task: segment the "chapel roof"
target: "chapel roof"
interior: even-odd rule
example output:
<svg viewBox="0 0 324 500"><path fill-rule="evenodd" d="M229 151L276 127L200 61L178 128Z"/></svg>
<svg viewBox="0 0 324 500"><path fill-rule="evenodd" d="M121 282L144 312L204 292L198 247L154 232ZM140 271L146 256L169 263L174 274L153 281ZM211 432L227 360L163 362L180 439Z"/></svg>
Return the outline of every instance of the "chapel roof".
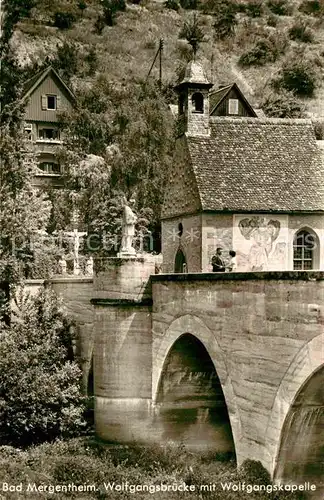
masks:
<svg viewBox="0 0 324 500"><path fill-rule="evenodd" d="M187 136L187 143L193 171L196 181L202 210L221 211L280 211L284 212L297 211L324 211L324 167L323 154L317 146L312 124L309 120L293 119L274 119L214 117L210 118L211 136Z"/></svg>

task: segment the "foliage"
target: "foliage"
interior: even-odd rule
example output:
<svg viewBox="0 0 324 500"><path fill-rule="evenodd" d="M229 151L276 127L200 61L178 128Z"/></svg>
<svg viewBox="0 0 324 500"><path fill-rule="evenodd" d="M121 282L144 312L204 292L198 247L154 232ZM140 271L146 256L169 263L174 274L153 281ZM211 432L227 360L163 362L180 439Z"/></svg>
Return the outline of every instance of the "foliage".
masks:
<svg viewBox="0 0 324 500"><path fill-rule="evenodd" d="M54 293L46 289L33 298L27 297L22 290L18 295L14 317L9 328L1 323L0 344L0 384L1 388L0 403L0 434L3 442L15 445L24 446L61 437L74 435L84 428L83 414L84 408L84 399L80 391L81 372L73 359L71 325Z"/></svg>
<svg viewBox="0 0 324 500"><path fill-rule="evenodd" d="M268 8L269 8L274 14L283 16L286 15L290 15L291 13L291 8L289 4L289 1L285 0L268 0L267 3Z"/></svg>
<svg viewBox="0 0 324 500"><path fill-rule="evenodd" d="M50 204L46 197L32 186L31 179L36 167L35 156L31 150L28 154L27 144L24 153L21 148L26 144L19 126L18 116L17 123L3 121L1 125L0 146L2 160L0 164L0 181L1 185L0 196L0 282L10 283L12 287L24 277L28 264L33 257L33 246L40 243L40 230L44 229L48 221L50 213Z"/></svg>
<svg viewBox="0 0 324 500"><path fill-rule="evenodd" d="M88 7L87 3L83 0L79 0L78 4L77 5L80 10L81 10L83 16L83 11Z"/></svg>
<svg viewBox="0 0 324 500"><path fill-rule="evenodd" d="M111 143L112 137L112 123L113 115L109 108L110 100L102 95L99 88L94 88L87 92L79 93L78 100L74 109L70 112L63 112L60 116L61 127L67 136L67 144L75 150L81 151L85 154L91 154L100 155L104 154L107 146Z"/></svg>
<svg viewBox="0 0 324 500"><path fill-rule="evenodd" d="M118 498L129 499L134 497L134 493L105 492L102 481L114 481L118 485L126 482L130 485L149 485L183 483L195 485L195 491L190 493L190 499L195 500L205 498L213 500L235 500L239 497L236 491L224 491L221 484L226 482L238 485L240 481L252 485L271 484L269 477L260 464L252 461L238 472L234 460L229 458L224 462L218 460L218 456L212 453L201 455L189 452L182 446L149 446L141 447L136 445L108 447L89 438L80 438L45 444L23 451L7 446L0 447L1 481L10 484L38 484L43 481L50 485L63 484L98 485L98 491L89 491L83 496L89 500L108 498ZM292 494L285 492L270 494L265 491L248 493L244 490L238 494L241 500L273 499L280 500L303 500L300 492ZM167 500L182 500L186 495L180 491L167 493ZM201 484L213 484L216 488L211 492L199 492ZM140 500L147 500L149 493L137 491L135 497ZM69 498L80 499L80 492L69 492ZM42 500L49 499L48 493L39 492L37 496ZM18 500L19 493L10 495L11 500ZM157 493L153 495L160 500L164 498L164 494ZM67 497L56 493L57 499L62 500Z"/></svg>
<svg viewBox="0 0 324 500"><path fill-rule="evenodd" d="M193 10L197 9L199 1L200 0L180 0L180 4L183 9Z"/></svg>
<svg viewBox="0 0 324 500"><path fill-rule="evenodd" d="M315 91L317 78L313 68L309 61L296 57L297 58L287 61L283 68L282 68L280 77L276 80L273 81L274 88L285 89L292 92L297 96L302 97L312 97Z"/></svg>
<svg viewBox="0 0 324 500"><path fill-rule="evenodd" d="M255 17L259 17L262 15L263 11L263 2L260 0L254 0L244 4L244 12L249 16L254 18Z"/></svg>
<svg viewBox="0 0 324 500"><path fill-rule="evenodd" d="M101 77L91 90L80 94L77 107L70 113L62 113L62 125L67 137L65 150L61 152L61 163L65 165L65 185L80 194L79 203L80 212L83 216L83 222L92 233L120 235L120 217L125 198L136 197L136 212L148 220L144 225L154 231L158 231L160 212L165 184L171 159L173 140L173 130L169 124L170 118L164 94L154 85L139 83L130 85L123 89L114 88Z"/></svg>
<svg viewBox="0 0 324 500"><path fill-rule="evenodd" d="M313 121L314 131L315 135L317 140L324 140L324 122L322 121L315 121L314 123Z"/></svg>
<svg viewBox="0 0 324 500"><path fill-rule="evenodd" d="M65 82L69 82L72 76L76 75L78 73L79 65L79 61L78 52L76 44L70 42L64 41L62 45L58 45L56 58L51 62L52 66L58 71Z"/></svg>
<svg viewBox="0 0 324 500"><path fill-rule="evenodd" d="M22 3L15 1L10 4L5 3L5 31L1 40L1 86L0 90L2 107L1 112L0 135L0 149L1 153L0 174L0 320L5 319L8 324L10 320L9 307L11 294L16 284L23 278L27 264L33 254L31 243L39 242L39 230L43 229L47 223L50 212L50 204L43 195L35 190L31 183L31 178L35 170L36 160L34 152L28 147L21 129L21 124L24 107L24 103L20 101L23 74L11 52L10 39L15 24L23 15L27 15ZM26 6L31 9L32 3L27 1Z"/></svg>
<svg viewBox="0 0 324 500"><path fill-rule="evenodd" d="M203 7L204 12L209 12L213 14L214 23L213 25L216 39L224 39L232 34L237 23L236 16L237 9L235 4L230 0L219 0L215 1L211 0L207 0Z"/></svg>
<svg viewBox="0 0 324 500"><path fill-rule="evenodd" d="M71 12L61 11L55 12L53 22L55 27L56 27L63 30L70 29L73 25L73 24L76 20L76 19L75 15Z"/></svg>
<svg viewBox="0 0 324 500"><path fill-rule="evenodd" d="M289 35L290 39L297 41L300 41L306 43L312 43L314 40L314 34L313 32L304 21L300 20L298 20L289 30Z"/></svg>
<svg viewBox="0 0 324 500"><path fill-rule="evenodd" d="M3 46L7 45L9 41L12 36L15 25L24 18L28 18L30 16L31 10L36 4L37 0L4 0L1 7L2 12L1 27L1 45Z"/></svg>
<svg viewBox="0 0 324 500"><path fill-rule="evenodd" d="M179 9L179 4L177 0L166 0L164 3L164 7L168 9L178 11Z"/></svg>
<svg viewBox="0 0 324 500"><path fill-rule="evenodd" d="M115 23L115 19L117 12L126 10L126 4L125 0L102 0L103 12L103 18L107 26L113 26Z"/></svg>
<svg viewBox="0 0 324 500"><path fill-rule="evenodd" d="M194 56L197 52L200 44L204 41L205 35L203 30L201 26L201 23L196 13L194 13L191 19L184 23L179 34L179 38L186 39L191 46Z"/></svg>
<svg viewBox="0 0 324 500"><path fill-rule="evenodd" d="M278 92L270 91L264 95L260 106L267 116L271 117L282 118L299 118L303 117L304 113L304 107L300 101L296 97L293 93L283 89Z"/></svg>
<svg viewBox="0 0 324 500"><path fill-rule="evenodd" d="M299 7L299 10L304 13L309 15L318 16L318 17L324 15L324 6L322 1L320 0L306 0L302 1Z"/></svg>
<svg viewBox="0 0 324 500"><path fill-rule="evenodd" d="M88 65L89 68L88 75L93 77L98 67L98 59L97 54L94 48L92 47L91 47L88 53L85 57L85 60Z"/></svg>
<svg viewBox="0 0 324 500"><path fill-rule="evenodd" d="M248 51L240 56L238 63L242 66L259 65L263 65L269 62L273 62L285 51L286 45L286 41L285 37L281 36L269 35L269 36L261 38L257 40L254 46Z"/></svg>
<svg viewBox="0 0 324 500"><path fill-rule="evenodd" d="M274 14L270 13L267 17L267 25L271 27L276 27L278 23L278 17Z"/></svg>

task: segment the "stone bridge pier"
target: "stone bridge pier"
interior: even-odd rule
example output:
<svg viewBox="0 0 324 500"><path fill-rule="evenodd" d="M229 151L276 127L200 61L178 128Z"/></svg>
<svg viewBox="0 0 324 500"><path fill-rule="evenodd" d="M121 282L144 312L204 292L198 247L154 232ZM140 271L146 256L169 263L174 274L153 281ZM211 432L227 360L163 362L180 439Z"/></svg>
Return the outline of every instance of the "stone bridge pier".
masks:
<svg viewBox="0 0 324 500"><path fill-rule="evenodd" d="M235 453L239 466L246 459L260 460L273 478L287 482L312 482L319 487L324 475L324 272L223 273L154 275L154 262L138 258L120 259L112 258L97 261L94 282L95 295L93 299L95 339L94 358L95 420L97 436L109 441L151 443L180 442L191 448Z"/></svg>

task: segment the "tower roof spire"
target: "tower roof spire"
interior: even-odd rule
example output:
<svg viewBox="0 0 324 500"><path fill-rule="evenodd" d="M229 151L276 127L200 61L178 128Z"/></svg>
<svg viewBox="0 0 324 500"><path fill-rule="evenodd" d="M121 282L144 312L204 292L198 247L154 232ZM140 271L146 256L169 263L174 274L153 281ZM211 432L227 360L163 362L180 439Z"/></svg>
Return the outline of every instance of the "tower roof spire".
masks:
<svg viewBox="0 0 324 500"><path fill-rule="evenodd" d="M195 60L191 60L187 65L185 69L184 74L177 86L178 89L189 84L198 86L202 86L211 88L213 85L209 80L201 64L200 64Z"/></svg>

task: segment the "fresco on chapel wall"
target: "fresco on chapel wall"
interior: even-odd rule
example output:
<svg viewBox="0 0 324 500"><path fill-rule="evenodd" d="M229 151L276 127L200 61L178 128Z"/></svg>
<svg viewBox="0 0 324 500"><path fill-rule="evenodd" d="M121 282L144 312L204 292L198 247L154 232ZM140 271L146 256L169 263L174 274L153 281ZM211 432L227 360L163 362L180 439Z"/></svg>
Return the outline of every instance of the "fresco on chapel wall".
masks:
<svg viewBox="0 0 324 500"><path fill-rule="evenodd" d="M233 248L237 254L237 270L242 271L271 271L288 269L288 217L283 215L260 215L247 214L243 215L235 215L233 222Z"/></svg>

